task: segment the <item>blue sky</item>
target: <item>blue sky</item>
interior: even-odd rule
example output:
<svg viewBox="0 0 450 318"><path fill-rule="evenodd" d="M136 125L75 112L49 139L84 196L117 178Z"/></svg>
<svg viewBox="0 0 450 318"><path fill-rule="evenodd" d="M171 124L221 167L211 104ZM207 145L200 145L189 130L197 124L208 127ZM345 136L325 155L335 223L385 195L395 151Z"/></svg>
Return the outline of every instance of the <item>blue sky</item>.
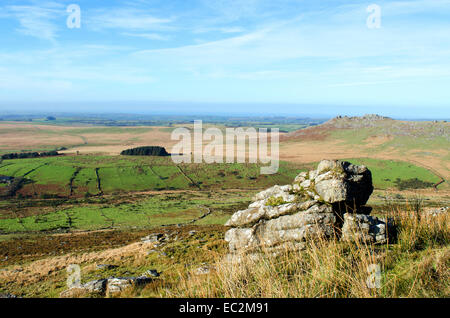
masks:
<svg viewBox="0 0 450 318"><path fill-rule="evenodd" d="M450 0L359 1L317 0L148 0L127 1L99 0L17 1L2 0L0 7L0 107L4 110L33 110L135 112L167 111L184 113L195 112L296 114L351 115L374 113L398 117L450 118ZM77 4L81 9L81 28L69 29L65 23L69 14L66 10L69 4ZM381 7L381 28L369 28L367 7L374 3Z"/></svg>

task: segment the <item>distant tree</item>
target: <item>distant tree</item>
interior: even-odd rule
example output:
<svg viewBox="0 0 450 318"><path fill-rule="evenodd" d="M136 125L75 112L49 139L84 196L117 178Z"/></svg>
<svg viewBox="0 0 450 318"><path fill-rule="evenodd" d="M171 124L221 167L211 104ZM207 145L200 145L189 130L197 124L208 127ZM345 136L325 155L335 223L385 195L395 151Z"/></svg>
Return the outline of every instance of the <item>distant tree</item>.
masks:
<svg viewBox="0 0 450 318"><path fill-rule="evenodd" d="M42 152L38 155L41 157L57 156L60 154L57 151L53 150L54 151Z"/></svg>
<svg viewBox="0 0 450 318"><path fill-rule="evenodd" d="M166 150L164 147L156 146L146 146L144 147L139 147L125 150L121 152L121 155L140 156L168 156L170 155Z"/></svg>
<svg viewBox="0 0 450 318"><path fill-rule="evenodd" d="M40 153L36 152L22 153L13 153L5 154L1 156L1 159L5 160L12 159L18 159L33 158L44 157L57 156L60 154L56 151L50 151L48 152L44 152Z"/></svg>
<svg viewBox="0 0 450 318"><path fill-rule="evenodd" d="M47 115L46 120L51 121L57 120L56 119L56 118L52 116L48 116Z"/></svg>

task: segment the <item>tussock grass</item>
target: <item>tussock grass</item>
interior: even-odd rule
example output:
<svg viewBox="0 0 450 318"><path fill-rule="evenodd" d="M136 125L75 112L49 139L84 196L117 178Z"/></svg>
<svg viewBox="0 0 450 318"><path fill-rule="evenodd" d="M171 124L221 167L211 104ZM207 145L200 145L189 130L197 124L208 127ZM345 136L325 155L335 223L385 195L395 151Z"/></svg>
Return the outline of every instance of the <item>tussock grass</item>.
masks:
<svg viewBox="0 0 450 318"><path fill-rule="evenodd" d="M160 296L167 297L289 297L293 298L302 297L450 297L450 238L449 215L428 216L410 206L405 210L391 210L388 215L394 218L398 230L396 241L379 246L322 239L311 240L304 251L282 251L277 255L271 255L262 251L259 258L243 257L240 262L229 262L222 256L216 260L215 270L208 275L196 275L192 272L180 273L179 282L175 288L159 290ZM376 275L377 265L379 269L378 279Z"/></svg>

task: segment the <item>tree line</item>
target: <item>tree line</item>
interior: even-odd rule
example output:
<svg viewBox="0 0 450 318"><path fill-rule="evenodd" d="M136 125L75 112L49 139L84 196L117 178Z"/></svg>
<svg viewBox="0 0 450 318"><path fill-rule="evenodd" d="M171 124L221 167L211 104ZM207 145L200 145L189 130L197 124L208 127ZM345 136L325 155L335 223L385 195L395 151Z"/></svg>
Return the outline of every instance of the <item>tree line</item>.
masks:
<svg viewBox="0 0 450 318"><path fill-rule="evenodd" d="M2 160L13 159L35 158L42 157L48 157L61 155L56 151L49 151L47 152L43 152L39 153L39 152L19 153L10 153L2 155L1 158Z"/></svg>
<svg viewBox="0 0 450 318"><path fill-rule="evenodd" d="M121 155L142 156L168 156L170 155L166 150L164 147L156 146L143 146L145 147L140 147L128 149L121 152Z"/></svg>

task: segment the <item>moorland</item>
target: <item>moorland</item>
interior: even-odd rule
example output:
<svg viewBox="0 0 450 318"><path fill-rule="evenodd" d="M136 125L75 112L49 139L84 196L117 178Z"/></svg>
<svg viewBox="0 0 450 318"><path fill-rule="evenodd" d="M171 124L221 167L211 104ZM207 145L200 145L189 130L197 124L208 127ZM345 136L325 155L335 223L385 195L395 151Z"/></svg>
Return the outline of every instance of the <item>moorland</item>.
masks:
<svg viewBox="0 0 450 318"><path fill-rule="evenodd" d="M230 296L256 297L315 296L329 297L346 296L440 297L449 295L449 273L450 251L447 213L434 220L419 217L422 212L449 206L450 188L447 181L450 176L450 124L444 121L401 121L374 115L360 117L339 117L326 121L322 120L283 118L208 118L203 126L230 127L280 128L280 170L274 175L259 175L261 164L175 164L170 157L119 155L123 150L145 146L161 146L170 151L175 142L169 137L175 127L192 127L192 118L175 117L151 119L117 118L35 117L4 117L0 124L0 154L32 152L58 151L59 156L1 160L0 175L10 177L15 181L0 183L0 293L26 297L58 297L66 288L67 266L75 263L81 265L83 282L102 277L139 276L152 268L161 274L149 285L122 293L122 297ZM376 291L365 289L351 280L345 282L336 272L337 265L349 277L360 277L368 255L375 255L371 246L349 263L347 247L333 243L319 243L304 259L310 258L309 264L286 266L285 260L270 260L256 270L251 263L241 267L242 272L231 273L217 265L228 250L224 239L225 223L233 213L248 206L254 194L276 184L289 184L300 172L309 170L323 159L340 159L367 166L372 172L375 190L369 202L375 215L396 217L401 227L398 242L388 246L374 248L382 261L385 272L383 289ZM164 238L155 244L142 243L141 238L151 234L162 234ZM281 285L276 288L260 284L271 275L276 275ZM199 268L214 268L209 275L197 275ZM322 273L313 266L314 262L324 264ZM336 252L332 260L326 250ZM101 264L115 265L108 267L97 267ZM305 285L296 291L299 282Z"/></svg>

